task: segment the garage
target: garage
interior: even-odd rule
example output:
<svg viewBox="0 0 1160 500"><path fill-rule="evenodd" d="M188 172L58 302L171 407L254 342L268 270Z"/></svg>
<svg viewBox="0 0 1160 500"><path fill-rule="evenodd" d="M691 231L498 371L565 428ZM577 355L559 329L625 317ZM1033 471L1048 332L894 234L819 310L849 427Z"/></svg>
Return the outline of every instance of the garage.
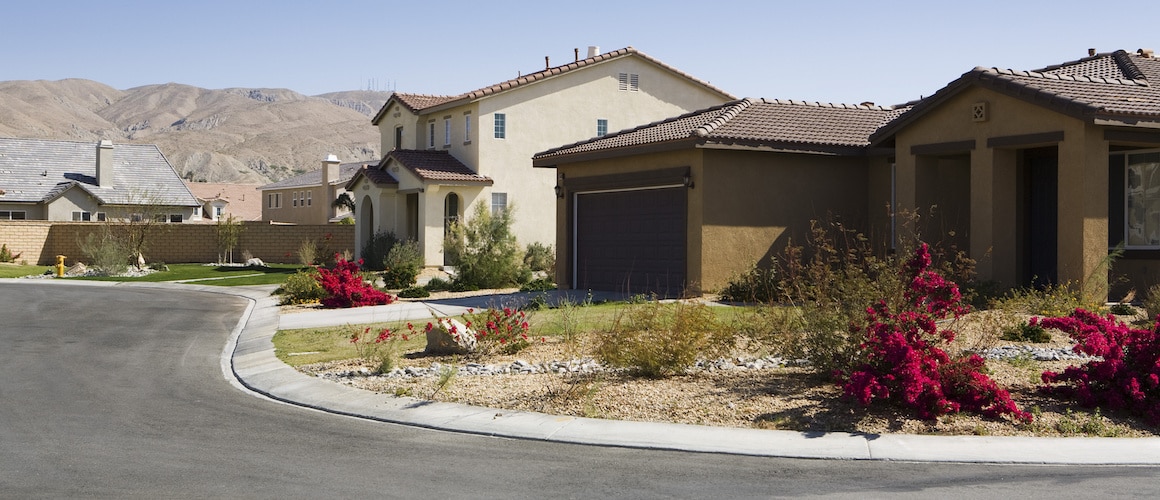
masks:
<svg viewBox="0 0 1160 500"><path fill-rule="evenodd" d="M575 202L573 283L574 288L635 293L654 293L662 297L679 297L686 289L687 247L687 189L683 186L575 193Z"/></svg>

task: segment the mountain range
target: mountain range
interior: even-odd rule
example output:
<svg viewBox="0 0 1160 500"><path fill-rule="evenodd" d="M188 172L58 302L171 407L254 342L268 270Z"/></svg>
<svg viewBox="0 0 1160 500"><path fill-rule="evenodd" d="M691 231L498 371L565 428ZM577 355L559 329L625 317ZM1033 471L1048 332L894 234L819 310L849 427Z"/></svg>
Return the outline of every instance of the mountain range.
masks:
<svg viewBox="0 0 1160 500"><path fill-rule="evenodd" d="M380 134L369 121L390 96L390 92L352 91L306 96L287 89L206 89L174 83L151 85L119 90L98 82L79 78L54 81L0 81L0 137L10 137L89 141L109 139L116 143L156 144L183 178L199 182L267 183L319 168L323 158L334 153L343 163L376 159L380 154Z"/></svg>

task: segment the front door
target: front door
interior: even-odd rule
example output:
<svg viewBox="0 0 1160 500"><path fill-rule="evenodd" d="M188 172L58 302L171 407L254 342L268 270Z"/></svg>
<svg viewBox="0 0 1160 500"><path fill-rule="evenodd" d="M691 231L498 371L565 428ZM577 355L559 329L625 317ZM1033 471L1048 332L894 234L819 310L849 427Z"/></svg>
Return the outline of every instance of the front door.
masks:
<svg viewBox="0 0 1160 500"><path fill-rule="evenodd" d="M1023 206L1026 216L1026 229L1023 233L1025 266L1024 283L1038 288L1058 283L1058 158L1057 147L1029 150L1025 152Z"/></svg>

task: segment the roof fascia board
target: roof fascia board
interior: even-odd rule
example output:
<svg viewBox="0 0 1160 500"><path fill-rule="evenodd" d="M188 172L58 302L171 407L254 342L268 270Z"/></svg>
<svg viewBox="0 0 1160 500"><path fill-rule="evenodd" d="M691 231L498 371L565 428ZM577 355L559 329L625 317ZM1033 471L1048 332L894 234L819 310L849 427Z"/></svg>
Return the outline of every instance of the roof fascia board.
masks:
<svg viewBox="0 0 1160 500"><path fill-rule="evenodd" d="M769 152L811 154L831 156L864 156L867 148L855 146L838 146L797 143L778 143L756 144L734 143L716 143L711 142L696 146L704 149L762 151Z"/></svg>
<svg viewBox="0 0 1160 500"><path fill-rule="evenodd" d="M1104 140L1114 142L1127 143L1146 144L1151 145L1160 144L1160 132L1134 131L1106 129L1104 132Z"/></svg>
<svg viewBox="0 0 1160 500"><path fill-rule="evenodd" d="M533 160L533 167L548 168L554 168L560 164L564 164L606 159L644 154L673 151L697 146L704 139L696 138L687 138L678 140L607 149L547 157Z"/></svg>

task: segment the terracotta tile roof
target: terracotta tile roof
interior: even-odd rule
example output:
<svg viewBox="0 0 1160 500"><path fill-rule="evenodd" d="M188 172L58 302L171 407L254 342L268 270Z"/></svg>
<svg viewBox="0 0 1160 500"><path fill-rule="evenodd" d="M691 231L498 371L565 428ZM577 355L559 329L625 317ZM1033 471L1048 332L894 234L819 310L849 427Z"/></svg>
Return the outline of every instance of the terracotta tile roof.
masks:
<svg viewBox="0 0 1160 500"><path fill-rule="evenodd" d="M490 185L494 182L490 178L478 174L469 168L445 150L396 150L389 151L381 165L385 165L388 160L393 160L409 170L421 179L439 184L458 184L465 183Z"/></svg>
<svg viewBox="0 0 1160 500"><path fill-rule="evenodd" d="M784 100L743 99L600 137L538 153L533 158L535 166L549 166L554 158L598 151L648 146L695 144L710 147L714 145L731 145L771 148L788 151L819 152L838 154L859 154L870 144L868 138L872 132L902 113L904 109L877 106L837 104Z"/></svg>
<svg viewBox="0 0 1160 500"><path fill-rule="evenodd" d="M381 168L384 166L380 164L378 165L365 165L358 169L354 176L345 184L345 189L351 191L358 180L365 177L374 185L379 186L389 186L398 184L398 180L385 170Z"/></svg>
<svg viewBox="0 0 1160 500"><path fill-rule="evenodd" d="M395 93L373 118L372 123L377 124L381 119L383 114L392 101L397 101L411 111L417 113L438 106L456 101L469 101L485 97L539 81L565 73L613 59L634 55L715 92L727 99L736 99L732 95L706 82L666 64L630 46L624 48L521 76L517 78L453 96Z"/></svg>
<svg viewBox="0 0 1160 500"><path fill-rule="evenodd" d="M295 188L317 186L321 184L322 178L321 168L259 187L262 190ZM338 179L331 180L331 184L344 184L349 181L362 166L367 165L376 165L379 160L370 160L368 161L344 163L339 165L339 174Z"/></svg>
<svg viewBox="0 0 1160 500"><path fill-rule="evenodd" d="M259 185L249 184L214 183L186 182L186 185L190 190L200 201L205 202L216 199L221 199L228 202L225 213L243 220L261 220L262 202L262 195L258 190Z"/></svg>
<svg viewBox="0 0 1160 500"><path fill-rule="evenodd" d="M1160 126L1160 60L1140 54L1130 54L1122 50L1111 53L1102 54L1033 71L977 67L919 103L893 123L875 133L871 139L876 142L894 133L950 97L972 85L978 85L1055 110L1061 113L1092 123L1099 122L1127 126Z"/></svg>

